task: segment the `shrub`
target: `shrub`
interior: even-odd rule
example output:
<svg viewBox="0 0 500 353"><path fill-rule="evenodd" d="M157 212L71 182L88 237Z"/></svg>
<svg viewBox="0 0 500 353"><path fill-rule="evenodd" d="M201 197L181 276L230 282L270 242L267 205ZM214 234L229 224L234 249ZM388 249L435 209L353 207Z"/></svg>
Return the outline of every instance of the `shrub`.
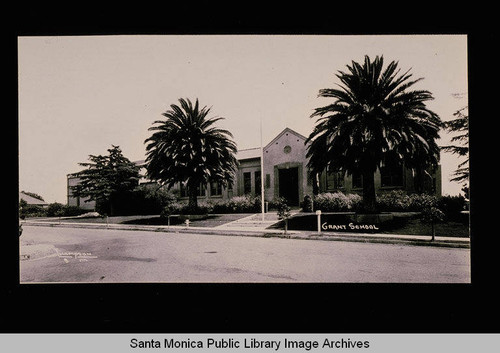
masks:
<svg viewBox="0 0 500 353"><path fill-rule="evenodd" d="M468 220L468 215L466 218L460 213L466 209L466 202L465 198L461 195L457 196L444 196L439 199L438 203L439 207L444 213L446 220L463 222L464 220Z"/></svg>
<svg viewBox="0 0 500 353"><path fill-rule="evenodd" d="M188 208L184 210L185 213L188 214L208 214L213 212L213 208L214 208L212 203L208 201L201 201L200 203L199 201L197 208L193 209ZM191 211L191 213L186 213L187 212L188 212Z"/></svg>
<svg viewBox="0 0 500 353"><path fill-rule="evenodd" d="M438 202L438 198L436 196L425 194L411 194L410 196L409 194L410 204L410 211L422 212L422 211L426 210L431 207L437 207Z"/></svg>
<svg viewBox="0 0 500 353"><path fill-rule="evenodd" d="M165 188L158 187L157 185L140 185L132 191L121 192L113 194L110 200L113 204L114 208L114 215L159 214L163 211L163 208L174 202L177 202L177 198L174 193ZM105 203L102 207L95 207L101 213L110 205Z"/></svg>
<svg viewBox="0 0 500 353"><path fill-rule="evenodd" d="M49 204L46 210L46 215L49 217L67 217L78 216L87 212L89 210L85 210L77 206L73 206L65 205L55 202L57 203L53 203Z"/></svg>
<svg viewBox="0 0 500 353"><path fill-rule="evenodd" d="M181 214L183 209L187 206L185 203L175 202L171 202L173 203L170 203L164 207L163 208L160 214L161 217L167 217L170 215L177 214Z"/></svg>
<svg viewBox="0 0 500 353"><path fill-rule="evenodd" d="M313 198L311 197L312 196L306 195L301 205L303 213L304 212L312 212L313 210Z"/></svg>
<svg viewBox="0 0 500 353"><path fill-rule="evenodd" d="M86 213L90 211L81 208L77 206L72 206L64 205L63 209L62 210L63 217L67 217L78 216Z"/></svg>
<svg viewBox="0 0 500 353"><path fill-rule="evenodd" d="M139 185L134 191L139 194L142 194L145 200L150 202L159 207L162 208L173 202L177 202L178 198L173 192L164 187L159 187L156 185Z"/></svg>
<svg viewBox="0 0 500 353"><path fill-rule="evenodd" d="M228 202L228 200L221 200L217 201L210 201L211 206L212 208L212 212L215 213L230 213L231 211Z"/></svg>
<svg viewBox="0 0 500 353"><path fill-rule="evenodd" d="M237 196L230 199L228 205L231 211L236 212L253 212L257 211L257 208L260 203L260 198L253 198L250 196Z"/></svg>
<svg viewBox="0 0 500 353"><path fill-rule="evenodd" d="M274 199L270 201L269 201L268 205L268 209L271 210L277 210L279 206L279 199Z"/></svg>
<svg viewBox="0 0 500 353"><path fill-rule="evenodd" d="M421 212L429 207L436 207L439 199L435 196L426 194L414 194L408 195L405 191L399 190L394 190L389 192L382 194L377 197L377 205L381 211L392 212Z"/></svg>
<svg viewBox="0 0 500 353"><path fill-rule="evenodd" d="M26 201L21 199L19 203L19 216L22 220L23 219L27 217L44 217L48 214L47 213L46 209L42 208L41 206L33 205L28 205Z"/></svg>
<svg viewBox="0 0 500 353"><path fill-rule="evenodd" d="M211 213L213 209L213 207L210 203L206 202L200 202L196 208L191 208L188 204L180 202L172 202L165 206L162 210L160 214L161 217L169 217L167 216L176 214L187 215L199 215Z"/></svg>
<svg viewBox="0 0 500 353"><path fill-rule="evenodd" d="M361 196L354 194L350 194L346 195L341 192L337 192L335 193L325 193L319 194L314 197L314 209L323 211L324 212L338 212L353 211L357 209L360 205L362 200Z"/></svg>
<svg viewBox="0 0 500 353"><path fill-rule="evenodd" d="M49 217L60 217L64 215L64 210L63 212L64 206L65 205L55 202L57 203L53 203L49 204L46 210L48 218Z"/></svg>
<svg viewBox="0 0 500 353"><path fill-rule="evenodd" d="M213 213L250 213L257 212L261 210L261 197L254 197L248 196L235 196L228 200L222 200L214 202L212 201L208 202L208 205L211 205Z"/></svg>
<svg viewBox="0 0 500 353"><path fill-rule="evenodd" d="M399 190L394 190L377 196L377 202L378 208L382 211L410 211L411 202L409 197L405 191Z"/></svg>

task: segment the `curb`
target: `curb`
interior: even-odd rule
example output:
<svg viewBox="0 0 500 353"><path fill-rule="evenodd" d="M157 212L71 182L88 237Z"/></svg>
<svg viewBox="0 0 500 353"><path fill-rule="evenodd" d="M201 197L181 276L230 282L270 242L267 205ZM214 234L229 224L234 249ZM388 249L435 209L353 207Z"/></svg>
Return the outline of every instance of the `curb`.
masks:
<svg viewBox="0 0 500 353"><path fill-rule="evenodd" d="M230 236L240 236L293 239L304 240L339 241L409 245L461 248L470 248L470 238L464 238L436 237L435 241L431 241L430 236L388 235L362 233L353 233L347 236L345 233L331 232L327 234L307 231L288 231L286 236L282 230L268 229L228 229L216 228L176 226L150 226L90 223L56 222L23 221L23 226L38 226L55 227L76 228L139 231L190 233L196 232L202 234Z"/></svg>

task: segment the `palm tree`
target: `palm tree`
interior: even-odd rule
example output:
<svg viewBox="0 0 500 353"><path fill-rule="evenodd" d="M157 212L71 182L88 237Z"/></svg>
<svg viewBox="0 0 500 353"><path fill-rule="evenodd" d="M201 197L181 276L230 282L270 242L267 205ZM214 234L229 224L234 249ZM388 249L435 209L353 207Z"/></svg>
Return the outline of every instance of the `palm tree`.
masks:
<svg viewBox="0 0 500 353"><path fill-rule="evenodd" d="M155 121L149 130L154 132L149 138L145 140L147 153L146 166L148 177L170 187L177 183L181 183L186 186L189 199L189 209L197 209L197 190L202 183L218 182L225 186L228 182L232 182L237 163L234 153L236 153L236 144L231 140L232 135L229 131L214 127L215 122L224 119L220 117L212 118L207 118L211 108L204 107L200 109L198 99L193 106L190 99L179 99L180 105L171 104L171 109L162 114L167 119Z"/></svg>
<svg viewBox="0 0 500 353"><path fill-rule="evenodd" d="M439 148L435 141L439 137L438 133L442 124L440 118L425 106L425 102L433 99L431 92L424 90L407 90L422 79L409 80L413 76L408 71L399 76L398 62L392 61L384 70L382 57L378 56L372 61L367 55L362 65L353 61L351 66L347 65L349 72L339 72L336 76L341 82L338 89L321 89L318 96L336 99L332 104L315 109L311 117L318 117L315 127L306 141L308 145L309 169L314 174L320 173L328 166L329 170L351 175L355 173L362 176L363 190L363 202L365 211L376 212L376 198L374 180L375 171L388 162L403 164L414 171L418 171L437 165L439 158Z"/></svg>

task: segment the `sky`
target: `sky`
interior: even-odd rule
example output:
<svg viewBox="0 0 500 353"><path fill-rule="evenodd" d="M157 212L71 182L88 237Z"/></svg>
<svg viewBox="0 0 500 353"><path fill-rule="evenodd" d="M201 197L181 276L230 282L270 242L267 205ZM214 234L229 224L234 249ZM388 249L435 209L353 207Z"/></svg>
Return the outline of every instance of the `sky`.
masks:
<svg viewBox="0 0 500 353"><path fill-rule="evenodd" d="M133 161L145 159L145 140L151 135L150 128L154 121L163 119L162 113L170 109L170 104L178 104L179 98L198 99L201 106L211 107L209 117L223 117L218 126L230 130L239 149L259 147L261 143L260 124L262 120L262 139L264 146L287 126L307 137L312 130L316 120L310 117L315 108L332 103L331 99L318 97L319 89L336 87L340 82L335 75L353 61L362 63L365 56L383 56L385 65L396 60L402 73L410 68L414 78L424 78L412 88L429 90L435 99L426 104L445 121L453 119L453 113L468 105L467 62L467 35L112 35L108 36L39 36L18 38L19 156L19 189L39 194L47 202L66 203L66 175L83 169L77 163L88 162L88 155L105 155L112 145L119 146L127 158ZM442 195L459 195L462 185L448 181L461 160L454 154L441 153ZM450 135L441 131L439 145L450 144Z"/></svg>

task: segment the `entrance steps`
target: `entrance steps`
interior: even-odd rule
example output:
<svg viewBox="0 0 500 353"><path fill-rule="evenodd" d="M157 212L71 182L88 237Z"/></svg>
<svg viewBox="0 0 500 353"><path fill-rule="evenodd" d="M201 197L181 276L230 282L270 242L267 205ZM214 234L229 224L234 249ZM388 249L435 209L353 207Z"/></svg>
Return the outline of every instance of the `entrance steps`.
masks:
<svg viewBox="0 0 500 353"><path fill-rule="evenodd" d="M254 214L216 227L218 229L244 229L263 230L272 225L280 221L277 214L274 212L270 213L265 213L263 218L261 213ZM292 215L299 212L301 210L292 210L291 213Z"/></svg>

